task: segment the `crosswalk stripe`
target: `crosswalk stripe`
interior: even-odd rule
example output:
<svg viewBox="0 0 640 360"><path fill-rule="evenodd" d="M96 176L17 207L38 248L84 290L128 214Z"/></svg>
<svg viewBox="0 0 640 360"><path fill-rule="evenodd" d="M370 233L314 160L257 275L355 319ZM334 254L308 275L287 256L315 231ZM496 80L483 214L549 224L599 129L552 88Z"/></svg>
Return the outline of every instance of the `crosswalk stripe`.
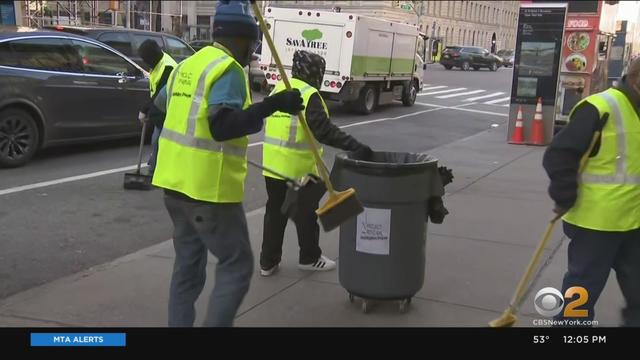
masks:
<svg viewBox="0 0 640 360"><path fill-rule="evenodd" d="M503 97L505 98L500 98L498 99L485 102L483 103L486 104L494 104L502 102L509 100L510 100L510 97Z"/></svg>
<svg viewBox="0 0 640 360"><path fill-rule="evenodd" d="M448 86L435 86L433 87L423 87L423 90L431 90L443 88L445 88Z"/></svg>
<svg viewBox="0 0 640 360"><path fill-rule="evenodd" d="M493 93L481 96L466 99L463 101L473 101L488 98L497 96L505 94L502 92L496 92L494 93Z"/></svg>
<svg viewBox="0 0 640 360"><path fill-rule="evenodd" d="M426 93L417 94L418 96L433 95L437 94L448 93L458 91L466 90L468 88L456 88L454 89L444 90L438 91L434 91Z"/></svg>
<svg viewBox="0 0 640 360"><path fill-rule="evenodd" d="M451 94L447 95L437 96L436 98L440 99L444 99L449 98L460 96L475 94L483 92L485 92L485 90L475 90L466 92Z"/></svg>

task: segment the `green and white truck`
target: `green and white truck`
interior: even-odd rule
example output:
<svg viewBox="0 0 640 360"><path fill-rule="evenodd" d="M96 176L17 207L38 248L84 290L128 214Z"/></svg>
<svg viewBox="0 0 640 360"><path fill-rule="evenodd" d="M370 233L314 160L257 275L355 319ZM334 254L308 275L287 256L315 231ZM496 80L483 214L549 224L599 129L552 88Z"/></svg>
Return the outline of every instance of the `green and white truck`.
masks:
<svg viewBox="0 0 640 360"><path fill-rule="evenodd" d="M265 20L287 73L290 74L293 55L296 50L306 50L323 56L326 61L326 69L321 90L325 99L341 101L346 106L358 112L366 114L373 112L377 106L399 100L406 106L412 106L415 102L417 93L422 89L425 66L425 38L415 26L372 18L356 14L302 9L268 7L265 13ZM265 74L268 84L272 87L280 78L270 50L263 41L260 65Z"/></svg>

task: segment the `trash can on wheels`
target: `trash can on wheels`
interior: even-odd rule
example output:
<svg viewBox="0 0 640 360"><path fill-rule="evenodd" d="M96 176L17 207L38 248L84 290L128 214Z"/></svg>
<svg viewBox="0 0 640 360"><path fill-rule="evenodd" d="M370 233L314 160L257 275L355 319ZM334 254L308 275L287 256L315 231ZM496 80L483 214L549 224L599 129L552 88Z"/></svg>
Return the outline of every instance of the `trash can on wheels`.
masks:
<svg viewBox="0 0 640 360"><path fill-rule="evenodd" d="M444 195L444 187L438 172L437 159L425 154L386 152L374 152L371 158L366 161L355 159L353 153L339 153L336 157L331 176L338 188L354 188L365 209L363 213L341 225L339 240L339 282L349 292L349 299L352 303L355 297L362 298L362 311L366 313L370 308L370 300L398 300L400 312L404 312L414 295L421 289L424 282L428 210L428 202L431 197Z"/></svg>

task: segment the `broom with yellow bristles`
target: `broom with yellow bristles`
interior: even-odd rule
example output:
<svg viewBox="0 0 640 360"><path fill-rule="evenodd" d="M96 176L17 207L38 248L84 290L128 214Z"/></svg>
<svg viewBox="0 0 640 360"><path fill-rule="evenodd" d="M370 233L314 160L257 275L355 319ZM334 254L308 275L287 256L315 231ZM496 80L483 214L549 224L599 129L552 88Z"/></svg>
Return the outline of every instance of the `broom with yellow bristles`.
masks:
<svg viewBox="0 0 640 360"><path fill-rule="evenodd" d="M329 231L337 227L344 222L361 213L364 209L357 197L353 187L341 192L336 191L330 180L328 170L319 153L316 140L309 128L303 111L298 113L298 117L307 138L317 166L319 174L325 184L328 191L329 197L327 201L316 212L325 231ZM260 28L269 47L279 72L287 90L292 90L289 80L276 49L264 19L256 1L250 1L253 9L254 14L258 20Z"/></svg>
<svg viewBox="0 0 640 360"><path fill-rule="evenodd" d="M519 306L523 300L523 296L528 293L530 288L534 284L530 282L544 249L549 241L554 228L557 222L563 215L557 214L548 224L540 242L536 248L532 257L525 271L516 288L508 308L503 313L500 317L489 322L489 327L511 327L516 323L517 319L515 315ZM609 114L605 112L598 125L598 129L594 134L588 149L583 155L581 159L578 174L579 175L583 172L589 157L593 150L600 136L602 130L608 118Z"/></svg>

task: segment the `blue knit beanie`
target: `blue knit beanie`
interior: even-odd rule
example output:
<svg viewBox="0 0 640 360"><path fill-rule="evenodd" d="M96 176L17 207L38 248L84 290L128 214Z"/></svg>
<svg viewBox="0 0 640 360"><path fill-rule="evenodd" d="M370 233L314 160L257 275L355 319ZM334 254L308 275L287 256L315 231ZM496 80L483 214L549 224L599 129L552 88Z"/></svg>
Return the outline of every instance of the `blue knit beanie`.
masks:
<svg viewBox="0 0 640 360"><path fill-rule="evenodd" d="M221 1L217 4L213 27L213 35L214 39L217 37L241 37L253 40L257 40L259 36L258 27L255 19L251 13L249 1Z"/></svg>

